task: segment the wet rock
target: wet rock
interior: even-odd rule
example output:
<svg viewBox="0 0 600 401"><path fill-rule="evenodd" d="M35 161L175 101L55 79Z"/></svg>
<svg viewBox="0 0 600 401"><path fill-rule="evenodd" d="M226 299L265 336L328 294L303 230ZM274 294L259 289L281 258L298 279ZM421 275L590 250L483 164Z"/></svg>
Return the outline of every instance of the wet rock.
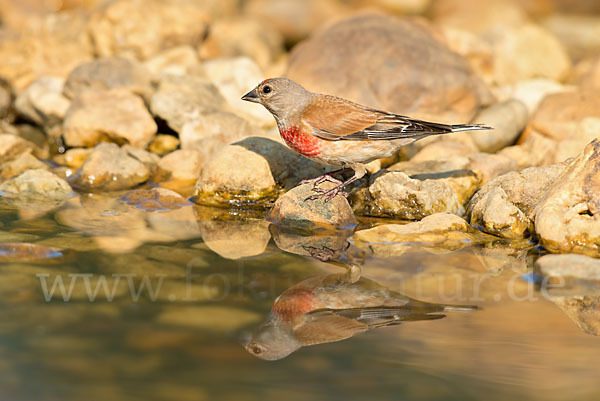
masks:
<svg viewBox="0 0 600 401"><path fill-rule="evenodd" d="M49 166L45 164L39 160L29 152L26 152L21 154L13 160L0 165L0 182L17 176L27 170L42 169L49 170Z"/></svg>
<svg viewBox="0 0 600 401"><path fill-rule="evenodd" d="M33 152L36 150L36 146L31 142L20 137L16 135L6 134L0 134L0 163L5 162L11 160L15 158L19 155L25 152Z"/></svg>
<svg viewBox="0 0 600 401"><path fill-rule="evenodd" d="M267 205L274 201L283 189L291 189L302 180L319 176L325 172L325 167L301 156L279 143L266 138L251 137L231 145L226 146L207 163L196 185L195 195L199 203L213 205L225 204L240 205L248 204Z"/></svg>
<svg viewBox="0 0 600 401"><path fill-rule="evenodd" d="M157 130L157 126L146 108L142 99L126 90L118 88L109 90L85 91L75 98L67 112L63 128L63 137L67 146L82 146L91 147L99 142L107 139L119 143L128 143L136 147L145 148L152 139Z"/></svg>
<svg viewBox="0 0 600 401"><path fill-rule="evenodd" d="M432 34L432 29L424 23L382 15L363 15L343 20L318 32L291 53L286 75L313 91L337 95L376 108L441 121L463 122L470 121L480 106L491 103L491 96L487 88L474 74L465 59L449 49Z"/></svg>
<svg viewBox="0 0 600 401"><path fill-rule="evenodd" d="M73 148L68 150L64 153L56 156L53 159L55 162L61 165L76 169L80 167L85 161L93 149L89 148Z"/></svg>
<svg viewBox="0 0 600 401"><path fill-rule="evenodd" d="M196 181L199 177L205 162L199 152L192 150L177 150L161 158L158 167L159 170L158 175L167 179L192 180Z"/></svg>
<svg viewBox="0 0 600 401"><path fill-rule="evenodd" d="M566 254L562 255L547 255L543 256L536 261L535 266L546 279L550 285L557 284L562 284L557 291L564 295L568 292L579 295L600 295L600 290L597 288L600 284L600 260L583 255L571 254ZM550 295L558 295L555 292Z"/></svg>
<svg viewBox="0 0 600 401"><path fill-rule="evenodd" d="M550 31L557 36L564 45L573 59L581 59L587 56L599 54L600 50L600 17L593 15L559 14L549 15L543 22L543 25Z"/></svg>
<svg viewBox="0 0 600 401"><path fill-rule="evenodd" d="M386 224L369 229L357 231L350 239L352 243L360 247L368 247L377 257L387 257L404 253L408 247L412 246L416 243L430 247L445 249L459 249L472 240L471 229L466 221L459 217L448 213L437 213L426 217L420 221L403 225L395 224Z"/></svg>
<svg viewBox="0 0 600 401"><path fill-rule="evenodd" d="M127 204L138 209L152 212L157 211L164 211L178 209L182 207L191 205L192 204L176 192L163 188L154 188L150 189L139 189L128 192L121 197L121 200Z"/></svg>
<svg viewBox="0 0 600 401"><path fill-rule="evenodd" d="M457 135L468 135L473 141L480 151L485 152L494 153L505 147L513 144L517 139L527 124L528 116L528 111L526 106L522 102L512 99L494 105L484 110L475 117L474 122L488 125L493 127L493 130L475 131L460 133Z"/></svg>
<svg viewBox="0 0 600 401"><path fill-rule="evenodd" d="M297 186L278 198L266 219L276 225L304 231L333 230L346 230L351 229L358 224L351 208L344 196L338 194L327 203L325 199L311 200L305 200L310 196L315 194L312 183ZM336 184L328 183L323 183L319 187L323 189L328 189L333 188Z"/></svg>
<svg viewBox="0 0 600 401"><path fill-rule="evenodd" d="M8 180L0 184L0 193L2 197L15 198L34 199L63 200L72 197L74 194L68 183L54 174L44 169L36 169L34 170L28 170L15 177Z"/></svg>
<svg viewBox="0 0 600 401"><path fill-rule="evenodd" d="M249 15L260 21L272 21L272 25L276 30L280 32L288 43L295 43L313 33L315 29L319 28L328 20L334 17L339 16L343 9L337 0L311 0L299 2L292 0L258 0L247 3L243 13Z"/></svg>
<svg viewBox="0 0 600 401"><path fill-rule="evenodd" d="M190 0L119 0L108 3L93 14L89 23L89 34L94 45L95 53L101 57L116 56L144 60L164 49L175 46L187 44L193 46L199 44L207 32L207 16L203 4Z"/></svg>
<svg viewBox="0 0 600 401"><path fill-rule="evenodd" d="M198 52L192 47L188 45L184 45L166 49L156 54L144 62L144 65L149 72L153 75L164 74L181 75L185 75L190 67L197 65L199 62Z"/></svg>
<svg viewBox="0 0 600 401"><path fill-rule="evenodd" d="M552 165L546 167L530 168L500 176L483 185L477 193L473 196L468 205L466 214L470 220L471 224L490 234L506 238L522 238L529 234L534 227L530 215L544 194L553 184L557 178L564 170L564 165Z"/></svg>
<svg viewBox="0 0 600 401"><path fill-rule="evenodd" d="M193 121L202 114L210 112L215 112L224 108L226 103L219 91L210 81L205 78L194 76L181 76L169 74L161 77L158 83L158 88L151 98L150 104L150 108L153 114L158 117L167 122L170 128L181 134L185 122Z"/></svg>
<svg viewBox="0 0 600 401"><path fill-rule="evenodd" d="M530 167L543 166L553 164L558 146L558 142L534 131L527 135L521 144L504 148L498 154L509 158L515 161L520 169Z"/></svg>
<svg viewBox="0 0 600 401"><path fill-rule="evenodd" d="M499 100L504 101L504 100L515 99L520 101L527 106L530 115L535 112L542 100L549 94L563 92L569 90L569 87L564 86L556 81L544 78L535 78L532 79L520 81L513 84L501 86L494 91Z"/></svg>
<svg viewBox="0 0 600 401"><path fill-rule="evenodd" d="M142 65L135 61L117 57L103 57L80 65L73 70L67 78L64 88L64 94L68 97L72 99L76 97L84 91L89 90L105 90L117 88L123 88L143 97L147 97L152 93L151 82L151 77L149 71Z"/></svg>
<svg viewBox="0 0 600 401"><path fill-rule="evenodd" d="M598 312L600 309L600 297L596 296L574 296L570 297L557 297L552 299L554 303L562 309L574 322L583 332L596 336L600 336L600 313Z"/></svg>
<svg viewBox="0 0 600 401"><path fill-rule="evenodd" d="M226 58L206 61L203 65L206 75L217 88L226 100L232 110L248 116L264 126L271 126L275 125L275 121L271 114L263 107L258 107L254 104L241 100L240 93L246 93L264 79L264 76L257 65L250 58L244 57Z"/></svg>
<svg viewBox="0 0 600 401"><path fill-rule="evenodd" d="M148 147L150 151L160 156L164 156L164 155L173 151L178 147L180 143L178 138L172 135L158 134L154 138Z"/></svg>
<svg viewBox="0 0 600 401"><path fill-rule="evenodd" d="M529 128L558 141L576 138L580 123L584 118L591 117L600 118L600 92L581 92L573 91L548 95L544 99L530 121Z"/></svg>
<svg viewBox="0 0 600 401"><path fill-rule="evenodd" d="M252 219L254 218L242 219L231 218L225 219L209 219L199 218L198 225L202 238L206 246L223 258L235 260L258 255L264 253L271 237L268 227L269 224L263 219Z"/></svg>
<svg viewBox="0 0 600 401"><path fill-rule="evenodd" d="M37 29L27 29L20 35L5 36L0 43L0 52L3 56L5 61L0 66L0 76L9 81L17 94L40 76L53 76L65 78L71 70L81 63L92 59L92 50L87 37L84 33L86 22L81 13L71 12L64 12L57 14L51 14L43 18L37 25Z"/></svg>
<svg viewBox="0 0 600 401"><path fill-rule="evenodd" d="M70 101L62 94L64 82L63 78L44 76L37 79L21 92L15 102L15 109L21 116L38 125L49 128L62 122L70 105Z"/></svg>
<svg viewBox="0 0 600 401"><path fill-rule="evenodd" d="M129 155L126 151L111 143L101 143L95 147L83 165L70 177L69 181L82 190L95 191L113 191L130 188L144 182L149 178L150 174L148 167L141 162Z"/></svg>
<svg viewBox="0 0 600 401"><path fill-rule="evenodd" d="M212 59L220 57L234 57L245 56L251 58L263 69L271 66L283 52L283 36L270 24L265 24L260 20L245 16L215 21L211 26L208 36L199 49L200 56L205 59Z"/></svg>
<svg viewBox="0 0 600 401"><path fill-rule="evenodd" d="M579 253L595 256L600 256L600 140L596 139L587 146L582 154L572 161L539 203L532 214L535 218L535 229L542 245L552 252L566 252Z"/></svg>
<svg viewBox="0 0 600 401"><path fill-rule="evenodd" d="M500 154L480 153L473 153L466 156L469 160L469 169L477 173L481 178L481 185L501 175L517 170L519 166L516 161L506 156Z"/></svg>

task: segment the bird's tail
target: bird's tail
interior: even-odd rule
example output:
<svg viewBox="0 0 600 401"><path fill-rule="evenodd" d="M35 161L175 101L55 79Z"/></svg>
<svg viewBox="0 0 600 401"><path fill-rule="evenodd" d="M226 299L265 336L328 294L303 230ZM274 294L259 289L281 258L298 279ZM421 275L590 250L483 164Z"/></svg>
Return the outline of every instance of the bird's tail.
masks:
<svg viewBox="0 0 600 401"><path fill-rule="evenodd" d="M460 124L458 125L451 125L451 132L460 132L478 130L493 130L494 128L490 126L481 124Z"/></svg>
<svg viewBox="0 0 600 401"><path fill-rule="evenodd" d="M443 308L443 312L469 312L474 311L479 309L477 306L473 305L444 305Z"/></svg>

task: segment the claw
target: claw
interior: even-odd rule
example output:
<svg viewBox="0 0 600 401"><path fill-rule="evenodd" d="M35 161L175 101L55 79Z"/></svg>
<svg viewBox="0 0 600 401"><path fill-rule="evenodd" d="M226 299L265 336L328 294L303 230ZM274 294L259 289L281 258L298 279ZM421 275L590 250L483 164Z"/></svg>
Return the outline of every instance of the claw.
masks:
<svg viewBox="0 0 600 401"><path fill-rule="evenodd" d="M324 190L320 188L314 188L313 191L320 193L313 195L306 198L305 201L316 200L323 198L325 202L329 202L332 199L337 195L340 194L346 198L349 194L341 190L343 186L337 186L328 190Z"/></svg>
<svg viewBox="0 0 600 401"><path fill-rule="evenodd" d="M309 179L301 181L300 184L306 184L313 183L313 186L316 187L320 184L324 182L330 182L335 184L338 185L342 184L342 181L336 179L330 175L326 174L312 179Z"/></svg>

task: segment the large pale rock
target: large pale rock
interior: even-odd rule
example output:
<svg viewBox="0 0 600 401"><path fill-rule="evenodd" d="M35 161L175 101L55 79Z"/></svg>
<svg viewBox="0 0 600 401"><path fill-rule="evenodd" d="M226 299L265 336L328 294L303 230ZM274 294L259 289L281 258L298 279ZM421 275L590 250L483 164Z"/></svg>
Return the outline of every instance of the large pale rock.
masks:
<svg viewBox="0 0 600 401"><path fill-rule="evenodd" d="M600 260L583 255L575 254L564 254L560 255L552 254L541 256L535 263L535 266L544 276L559 277L563 279L567 287L577 281L586 282L592 287L597 286L600 282Z"/></svg>
<svg viewBox="0 0 600 401"><path fill-rule="evenodd" d="M39 160L29 152L24 152L15 159L0 165L0 182L14 177L19 175L24 172L28 170L40 169L49 170L49 166L45 164Z"/></svg>
<svg viewBox="0 0 600 401"><path fill-rule="evenodd" d="M478 153L473 153L466 156L469 160L469 169L477 173L481 178L481 185L499 176L518 169L518 165L516 161L506 156L500 154Z"/></svg>
<svg viewBox="0 0 600 401"><path fill-rule="evenodd" d="M246 93L264 79L264 77L258 66L250 58L244 57L236 58L224 58L206 61L203 65L205 73L208 78L218 89L225 99L232 110L247 116L253 119L262 125L269 126L275 125L275 121L272 115L263 107L259 107L255 104L241 100L240 93Z"/></svg>
<svg viewBox="0 0 600 401"><path fill-rule="evenodd" d="M600 16L595 15L557 14L553 14L546 18L543 22L544 26L558 37L558 38L564 45L573 59L581 59L588 56L597 55L600 51Z"/></svg>
<svg viewBox="0 0 600 401"><path fill-rule="evenodd" d="M204 114L216 112L225 108L226 102L217 88L208 79L195 76L166 74L160 77L157 90L151 97L150 108L154 115L167 122L170 128L180 133L187 122L194 122L196 118Z"/></svg>
<svg viewBox="0 0 600 401"><path fill-rule="evenodd" d="M268 204L277 198L281 190L291 189L303 179L317 177L325 172L325 167L301 156L275 141L265 138L252 137L224 147L205 166L201 176L196 185L196 195L198 203L209 204Z"/></svg>
<svg viewBox="0 0 600 401"><path fill-rule="evenodd" d="M465 59L452 51L433 35L431 27L422 22L382 15L363 15L343 20L314 34L311 38L295 48L291 54L286 75L313 91L337 95L375 108L432 119L459 122L470 121L479 107L491 101L491 95L480 79L475 76Z"/></svg>
<svg viewBox="0 0 600 401"><path fill-rule="evenodd" d="M584 60L577 64L573 72L572 80L579 85L579 89L582 91L598 92L600 89L600 55L595 57L591 57Z"/></svg>
<svg viewBox="0 0 600 401"><path fill-rule="evenodd" d="M74 98L83 91L92 89L95 90L104 90L116 88L123 88L128 90L143 97L149 96L152 90L151 85L151 77L149 72L145 67L134 60L116 57L105 57L81 64L72 71L67 78L64 88L64 94L70 98Z"/></svg>
<svg viewBox="0 0 600 401"><path fill-rule="evenodd" d="M71 103L63 94L64 79L57 77L42 76L33 82L20 93L15 102L15 108L20 115L38 125L49 128L62 122Z"/></svg>
<svg viewBox="0 0 600 401"><path fill-rule="evenodd" d="M118 0L109 3L99 9L92 15L89 25L89 33L94 45L95 53L100 56L120 56L144 60L164 49L179 45L188 44L193 46L199 44L207 31L207 15L202 3L191 0Z"/></svg>
<svg viewBox="0 0 600 401"><path fill-rule="evenodd" d="M116 89L87 91L83 92L73 100L65 118L63 130L63 138L68 146L85 146L90 147L105 139L119 143L128 143L136 147L145 148L152 139L157 130L157 126L146 108L142 99L125 89L117 88Z"/></svg>
<svg viewBox="0 0 600 401"><path fill-rule="evenodd" d="M585 149L583 153L579 155L557 179L555 184L545 195L533 212L536 233L542 245L552 252L568 252L586 254L593 256L600 256L600 140L594 140Z"/></svg>
<svg viewBox="0 0 600 401"><path fill-rule="evenodd" d="M419 162L431 160L436 160L448 158L465 156L477 150L477 148L470 142L460 141L451 136L449 137L443 137L436 141L423 147L411 158L411 162Z"/></svg>
<svg viewBox="0 0 600 401"><path fill-rule="evenodd" d="M200 55L206 59L212 59L220 57L234 57L245 56L251 58L263 69L271 66L283 52L283 36L270 24L265 24L260 20L244 16L228 19L215 21L211 26L208 36L199 49Z"/></svg>
<svg viewBox="0 0 600 401"><path fill-rule="evenodd" d="M600 118L600 92L588 91L571 91L569 92L557 93L546 96L533 116L529 124L532 129L549 137L559 141L566 139L573 139L577 137L578 126L582 120L588 117Z"/></svg>
<svg viewBox="0 0 600 401"><path fill-rule="evenodd" d="M199 59L197 51L192 47L188 45L183 45L163 50L145 61L144 65L151 74L156 75L160 74L183 75L187 73L188 69L199 64Z"/></svg>
<svg viewBox="0 0 600 401"><path fill-rule="evenodd" d="M515 99L520 101L527 106L530 115L535 112L541 102L547 95L555 93L564 92L570 90L575 90L570 87L565 86L553 80L542 78L536 78L525 80L495 88L494 93L500 101Z"/></svg>
<svg viewBox="0 0 600 401"><path fill-rule="evenodd" d="M41 23L35 24L36 28L26 29L21 35L6 35L0 41L0 52L3 56L3 61L0 65L0 76L10 82L17 94L40 76L53 76L65 78L71 70L81 63L92 59L92 49L88 39L84 32L86 22L81 13L74 13L64 12L57 14L51 14L43 18Z"/></svg>
<svg viewBox="0 0 600 401"><path fill-rule="evenodd" d="M13 159L19 155L25 152L30 152L35 150L36 146L31 142L16 135L8 134L0 134L0 163Z"/></svg>
<svg viewBox="0 0 600 401"><path fill-rule="evenodd" d="M518 172L512 172L498 177L483 185L477 193L473 196L468 205L466 213L470 220L471 224L479 228L484 232L506 238L522 238L531 233L533 226L532 220L529 216L544 194L551 186L564 169L564 165L553 165L551 166L525 169Z"/></svg>
<svg viewBox="0 0 600 401"><path fill-rule="evenodd" d="M509 158L516 162L519 168L542 166L554 164L556 159L556 154L559 146L557 141L532 130L519 145L510 146L503 149L497 154Z"/></svg>
<svg viewBox="0 0 600 401"><path fill-rule="evenodd" d="M487 84L492 84L495 82L494 77L494 62L492 46L477 35L462 28L456 28L447 26L440 27L449 48L467 59L470 65Z"/></svg>
<svg viewBox="0 0 600 401"><path fill-rule="evenodd" d="M351 207L345 197L339 194L327 202L324 198L313 200L305 200L316 193L313 190L313 185L309 183L294 188L283 195L277 200L267 216L267 220L277 225L300 231L331 230L346 230L351 229L358 224ZM326 189L334 188L335 184L329 183L322 183L319 188Z"/></svg>
<svg viewBox="0 0 600 401"><path fill-rule="evenodd" d="M190 180L196 181L198 179L206 161L199 152L192 150L176 150L161 158L158 164L159 174L167 179Z"/></svg>
<svg viewBox="0 0 600 401"><path fill-rule="evenodd" d="M53 200L63 200L72 197L74 194L71 188L67 182L56 175L44 169L36 169L32 170L28 170L17 176L0 184L0 195L4 197L17 198L35 198Z"/></svg>
<svg viewBox="0 0 600 401"><path fill-rule="evenodd" d="M79 189L91 191L113 191L130 188L144 182L149 178L150 174L149 168L143 163L132 157L123 149L112 143L101 143L95 147L84 163L68 180Z"/></svg>
<svg viewBox="0 0 600 401"><path fill-rule="evenodd" d="M480 151L485 152L494 153L507 146L514 144L527 124L528 118L528 111L526 106L519 100L512 99L503 102L497 103L484 110L475 117L474 122L488 125L494 128L492 130L470 131L458 134L458 136L464 135L469 136Z"/></svg>

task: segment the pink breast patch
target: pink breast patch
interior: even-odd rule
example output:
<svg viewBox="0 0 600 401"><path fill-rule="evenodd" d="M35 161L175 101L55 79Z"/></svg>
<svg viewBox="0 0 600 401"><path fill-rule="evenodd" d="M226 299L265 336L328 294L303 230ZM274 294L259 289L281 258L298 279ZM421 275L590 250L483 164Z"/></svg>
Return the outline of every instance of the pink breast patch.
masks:
<svg viewBox="0 0 600 401"><path fill-rule="evenodd" d="M282 138L291 149L304 156L309 157L313 157L319 155L320 151L320 139L309 134L304 133L296 126L289 127L291 128L279 131Z"/></svg>

